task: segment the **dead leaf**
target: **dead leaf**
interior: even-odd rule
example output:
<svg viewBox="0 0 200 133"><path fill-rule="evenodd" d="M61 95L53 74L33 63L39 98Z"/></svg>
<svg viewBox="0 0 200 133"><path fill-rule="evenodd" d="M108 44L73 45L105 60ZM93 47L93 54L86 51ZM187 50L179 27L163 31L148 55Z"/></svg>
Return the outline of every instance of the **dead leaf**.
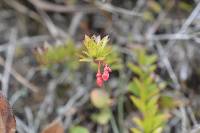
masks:
<svg viewBox="0 0 200 133"><path fill-rule="evenodd" d="M13 114L12 109L9 104L7 100L2 93L1 91L0 93L0 133L15 133L16 129L16 123L15 118Z"/></svg>
<svg viewBox="0 0 200 133"><path fill-rule="evenodd" d="M46 126L47 127L43 129L42 132L43 133L64 133L64 128L60 120L56 119L58 120L54 120L53 122Z"/></svg>

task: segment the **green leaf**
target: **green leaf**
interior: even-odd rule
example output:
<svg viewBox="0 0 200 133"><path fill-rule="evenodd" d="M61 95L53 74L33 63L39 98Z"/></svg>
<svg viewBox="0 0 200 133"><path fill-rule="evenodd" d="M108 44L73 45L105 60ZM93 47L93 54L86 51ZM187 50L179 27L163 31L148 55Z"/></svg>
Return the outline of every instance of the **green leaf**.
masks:
<svg viewBox="0 0 200 133"><path fill-rule="evenodd" d="M144 84L148 86L152 84L153 82L153 78L152 77L148 75L144 80Z"/></svg>
<svg viewBox="0 0 200 133"><path fill-rule="evenodd" d="M151 73L155 71L157 67L156 65L151 65L150 67L149 65L148 72L150 72Z"/></svg>
<svg viewBox="0 0 200 133"><path fill-rule="evenodd" d="M142 112L144 113L145 111L145 106L142 100L139 99L134 96L132 96L130 97L135 106Z"/></svg>
<svg viewBox="0 0 200 133"><path fill-rule="evenodd" d="M137 66L129 62L128 65L129 68L135 73L139 75L143 74L142 73L142 70L138 67L140 66Z"/></svg>
<svg viewBox="0 0 200 133"><path fill-rule="evenodd" d="M148 10L143 12L143 16L144 20L149 21L153 21L155 19L153 15L153 13Z"/></svg>
<svg viewBox="0 0 200 133"><path fill-rule="evenodd" d="M145 100L146 99L147 91L144 90L147 88L145 88L143 83L141 83L143 82L138 79L136 77L133 81L136 87L137 89L138 87L138 91L140 96L142 100Z"/></svg>
<svg viewBox="0 0 200 133"><path fill-rule="evenodd" d="M165 95L161 95L161 96L159 100L159 104L160 104L162 108L170 109L173 108L177 106L177 101L176 99L176 103L173 97Z"/></svg>
<svg viewBox="0 0 200 133"><path fill-rule="evenodd" d="M151 0L152 1L148 1L149 8L153 10L155 13L159 13L161 11L161 7L158 2Z"/></svg>
<svg viewBox="0 0 200 133"><path fill-rule="evenodd" d="M121 56L119 52L118 52L116 48L113 48L113 49L109 55L110 56L106 56L106 63L109 64L112 69L113 70L117 70L122 69L123 65L122 63L122 59L120 58Z"/></svg>
<svg viewBox="0 0 200 133"><path fill-rule="evenodd" d="M143 129L143 121L137 117L134 117L133 120L137 125L140 129Z"/></svg>
<svg viewBox="0 0 200 133"><path fill-rule="evenodd" d="M158 108L157 104L159 96L158 97L157 95L153 97L148 101L146 107L147 105L147 110L149 110L147 113L150 115L156 115L157 111L158 113Z"/></svg>
<svg viewBox="0 0 200 133"><path fill-rule="evenodd" d="M101 61L102 61L106 58L104 57L99 57L94 60Z"/></svg>
<svg viewBox="0 0 200 133"><path fill-rule="evenodd" d="M148 93L154 92L154 91L158 89L157 85L155 83L151 83L153 84L150 84L147 88Z"/></svg>
<svg viewBox="0 0 200 133"><path fill-rule="evenodd" d="M166 114L158 114L160 115L156 115L154 118L153 124L154 122L153 126L153 129L157 128L163 125L166 120L167 117Z"/></svg>
<svg viewBox="0 0 200 133"><path fill-rule="evenodd" d="M148 115L144 114L144 128L143 129L145 133L150 133L154 130L153 129L152 125L154 124L153 121L153 116L152 115ZM147 113L146 111L145 113Z"/></svg>
<svg viewBox="0 0 200 133"><path fill-rule="evenodd" d="M146 65L150 65L156 62L158 58L156 55L149 55L146 59Z"/></svg>
<svg viewBox="0 0 200 133"><path fill-rule="evenodd" d="M75 126L71 128L70 128L69 132L72 133L89 133L88 129L84 127L80 126Z"/></svg>
<svg viewBox="0 0 200 133"><path fill-rule="evenodd" d="M161 89L161 90L165 88L166 88L167 85L166 82L160 82L158 85L159 89Z"/></svg>
<svg viewBox="0 0 200 133"><path fill-rule="evenodd" d="M132 83L129 83L128 88L128 90L134 94L134 95L139 96L139 89L134 82L130 82Z"/></svg>
<svg viewBox="0 0 200 133"><path fill-rule="evenodd" d="M93 121L97 122L99 124L104 125L108 123L111 118L111 114L109 108L104 108L106 109L103 109L99 112L101 113L96 113L91 115L93 116L91 117Z"/></svg>
<svg viewBox="0 0 200 133"><path fill-rule="evenodd" d="M84 54L89 57L90 57L89 53L85 51L82 51L83 53Z"/></svg>
<svg viewBox="0 0 200 133"><path fill-rule="evenodd" d="M84 62L91 62L93 60L89 58L82 58L84 59L79 59L79 61Z"/></svg>
<svg viewBox="0 0 200 133"><path fill-rule="evenodd" d="M153 97L147 102L147 106L150 110L153 106L157 106L157 102L158 102L159 95L157 95Z"/></svg>
<svg viewBox="0 0 200 133"><path fill-rule="evenodd" d="M131 128L131 132L134 133L143 133L141 131L135 128Z"/></svg>
<svg viewBox="0 0 200 133"><path fill-rule="evenodd" d="M152 132L154 133L162 133L163 129L162 127L159 127Z"/></svg>
<svg viewBox="0 0 200 133"><path fill-rule="evenodd" d="M146 58L145 54L145 50L143 49L139 49L137 52L138 63L141 65L145 65Z"/></svg>
<svg viewBox="0 0 200 133"><path fill-rule="evenodd" d="M102 38L101 42L100 40L101 49L103 50L107 44L109 39L108 40L108 36L104 36L106 37Z"/></svg>
<svg viewBox="0 0 200 133"><path fill-rule="evenodd" d="M193 9L192 5L190 5L190 4L183 1L180 1L178 5L181 9L189 12Z"/></svg>

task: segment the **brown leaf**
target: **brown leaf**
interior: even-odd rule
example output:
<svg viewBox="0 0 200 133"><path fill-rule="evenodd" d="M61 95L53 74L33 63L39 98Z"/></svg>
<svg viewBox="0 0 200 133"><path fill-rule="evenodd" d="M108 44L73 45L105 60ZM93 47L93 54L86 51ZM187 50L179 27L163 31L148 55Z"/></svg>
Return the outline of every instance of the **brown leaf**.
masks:
<svg viewBox="0 0 200 133"><path fill-rule="evenodd" d="M16 129L16 123L15 118L13 114L12 109L9 104L6 98L3 95L1 91L0 93L0 133L15 133Z"/></svg>
<svg viewBox="0 0 200 133"><path fill-rule="evenodd" d="M64 129L62 124L60 120L54 120L53 122L46 126L47 127L43 129L42 132L43 133L64 133Z"/></svg>

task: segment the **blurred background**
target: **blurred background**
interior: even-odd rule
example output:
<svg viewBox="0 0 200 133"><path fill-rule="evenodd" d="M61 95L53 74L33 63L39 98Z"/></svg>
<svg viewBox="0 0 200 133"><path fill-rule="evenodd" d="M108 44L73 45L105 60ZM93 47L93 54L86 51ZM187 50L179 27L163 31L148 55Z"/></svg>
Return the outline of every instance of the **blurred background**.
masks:
<svg viewBox="0 0 200 133"><path fill-rule="evenodd" d="M140 116L140 114L130 99L131 94L128 90L128 85L136 75L131 71L127 65L128 62L137 63L134 50L138 48L146 49L148 53L157 55L158 59L156 62L157 68L155 72L158 82L165 82L166 86L161 92L166 96L163 103L170 116L163 130L164 133L200 133L200 127L200 37L200 0L0 0L0 71L1 89L11 104L16 120L18 133L95 133L128 133L135 125L132 119L135 116ZM79 55L85 35L92 36L92 35L109 36L109 46L113 47L114 54L110 55L110 62L112 70L109 81L105 83L104 88L106 95L100 94L99 89L96 84L96 65L91 63L85 63L79 62ZM102 111L99 108L99 102L109 102L109 111ZM48 51L48 55L44 54Z"/></svg>

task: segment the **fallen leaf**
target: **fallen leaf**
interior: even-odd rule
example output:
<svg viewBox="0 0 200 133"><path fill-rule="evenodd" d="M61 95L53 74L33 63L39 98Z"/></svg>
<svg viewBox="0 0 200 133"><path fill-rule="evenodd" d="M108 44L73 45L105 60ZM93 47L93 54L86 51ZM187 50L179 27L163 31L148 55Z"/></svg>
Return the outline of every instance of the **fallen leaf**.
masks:
<svg viewBox="0 0 200 133"><path fill-rule="evenodd" d="M56 119L58 120L55 120L44 128L42 131L42 133L64 133L64 128L60 120Z"/></svg>
<svg viewBox="0 0 200 133"><path fill-rule="evenodd" d="M2 93L1 91L0 93L0 133L15 133L16 129L16 123L14 115L12 111L12 109L9 104L7 100Z"/></svg>

